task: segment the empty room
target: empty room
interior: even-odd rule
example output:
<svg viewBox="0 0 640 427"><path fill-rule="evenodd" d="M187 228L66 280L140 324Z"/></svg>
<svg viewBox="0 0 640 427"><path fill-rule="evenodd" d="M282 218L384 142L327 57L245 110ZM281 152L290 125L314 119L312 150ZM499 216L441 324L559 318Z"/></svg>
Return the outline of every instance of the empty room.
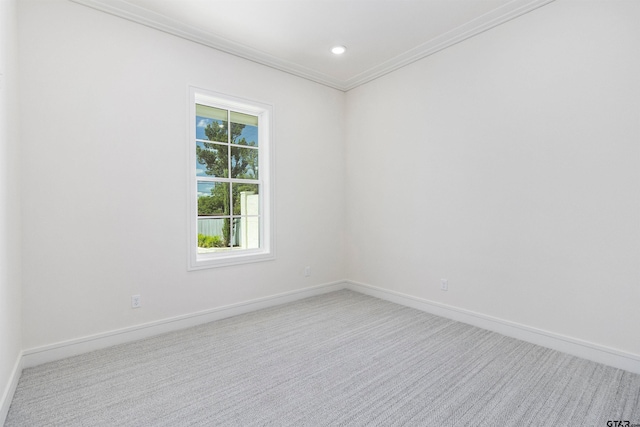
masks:
<svg viewBox="0 0 640 427"><path fill-rule="evenodd" d="M475 425L640 426L640 0L0 0L0 426L60 426L375 425L458 426Z"/></svg>

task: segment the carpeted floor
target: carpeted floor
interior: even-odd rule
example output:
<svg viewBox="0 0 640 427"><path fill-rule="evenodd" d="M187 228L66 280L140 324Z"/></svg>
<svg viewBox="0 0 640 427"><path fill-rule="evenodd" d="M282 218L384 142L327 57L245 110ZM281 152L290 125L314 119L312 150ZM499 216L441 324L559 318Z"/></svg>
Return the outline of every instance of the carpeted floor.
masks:
<svg viewBox="0 0 640 427"><path fill-rule="evenodd" d="M27 426L219 426L224 425L323 426L346 425L388 426L399 425L440 426L607 426L608 420L627 420L632 424L640 424L640 375L612 368L399 305L345 290L235 317L168 334L26 369L20 380L4 427Z"/></svg>

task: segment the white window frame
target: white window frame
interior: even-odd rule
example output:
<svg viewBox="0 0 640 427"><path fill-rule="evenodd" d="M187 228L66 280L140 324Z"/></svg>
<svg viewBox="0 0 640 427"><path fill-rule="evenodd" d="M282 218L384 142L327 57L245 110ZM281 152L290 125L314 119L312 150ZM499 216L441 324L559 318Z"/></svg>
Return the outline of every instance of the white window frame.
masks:
<svg viewBox="0 0 640 427"><path fill-rule="evenodd" d="M272 133L273 113L273 105L244 99L208 90L190 86L189 90L188 147L189 174L188 205L189 224L188 251L188 270L195 270L264 261L275 259L273 184L273 137ZM259 157L258 164L260 187L260 248L252 249L244 249L202 254L198 253L198 221L196 161L196 103L251 115L258 117L258 143Z"/></svg>

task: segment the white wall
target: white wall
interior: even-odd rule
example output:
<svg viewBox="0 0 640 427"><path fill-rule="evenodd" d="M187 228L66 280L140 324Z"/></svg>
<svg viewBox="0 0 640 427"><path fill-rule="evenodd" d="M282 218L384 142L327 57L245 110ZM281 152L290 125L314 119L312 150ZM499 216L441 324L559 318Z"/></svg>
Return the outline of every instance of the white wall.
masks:
<svg viewBox="0 0 640 427"><path fill-rule="evenodd" d="M4 418L4 414L8 407L12 384L17 379L16 370L21 348L20 247L20 213L18 153L19 149L17 138L17 55L16 0L0 0L0 7L0 423Z"/></svg>
<svg viewBox="0 0 640 427"><path fill-rule="evenodd" d="M23 221L24 349L32 348L343 279L345 275L343 243L344 237L344 93L67 1L20 1L19 26L20 37ZM188 85L274 104L276 160L277 260L249 265L187 272L187 126ZM130 296L140 293L144 307L131 310ZM303 277L304 266L312 266L312 277Z"/></svg>
<svg viewBox="0 0 640 427"><path fill-rule="evenodd" d="M640 1L575 1L560 0L347 93L347 147L348 277L353 280L639 355L640 295L640 54ZM449 278L449 292L439 291L440 278Z"/></svg>

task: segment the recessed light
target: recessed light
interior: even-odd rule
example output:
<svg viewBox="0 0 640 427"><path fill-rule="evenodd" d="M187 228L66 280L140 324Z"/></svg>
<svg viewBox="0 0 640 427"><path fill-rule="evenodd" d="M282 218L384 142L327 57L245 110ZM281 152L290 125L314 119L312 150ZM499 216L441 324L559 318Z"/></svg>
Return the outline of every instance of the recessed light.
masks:
<svg viewBox="0 0 640 427"><path fill-rule="evenodd" d="M344 46L336 46L331 49L331 52L336 55L340 55L346 52L346 47Z"/></svg>

